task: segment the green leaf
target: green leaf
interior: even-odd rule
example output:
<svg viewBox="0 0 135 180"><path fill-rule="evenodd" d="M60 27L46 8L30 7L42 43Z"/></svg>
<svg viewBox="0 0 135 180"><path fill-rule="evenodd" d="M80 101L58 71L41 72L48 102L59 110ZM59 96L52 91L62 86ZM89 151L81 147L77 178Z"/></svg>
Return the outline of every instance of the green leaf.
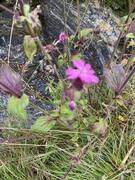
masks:
<svg viewBox="0 0 135 180"><path fill-rule="evenodd" d="M123 25L126 21L128 17L127 15L122 17L121 16L120 20ZM130 19L135 18L135 13L131 13L130 17L132 18Z"/></svg>
<svg viewBox="0 0 135 180"><path fill-rule="evenodd" d="M19 20L22 24L26 19L26 17L24 16L20 16L19 19Z"/></svg>
<svg viewBox="0 0 135 180"><path fill-rule="evenodd" d="M75 37L75 35L71 35L69 38L69 42L70 42L74 41Z"/></svg>
<svg viewBox="0 0 135 180"><path fill-rule="evenodd" d="M59 116L59 111L51 111L51 117L54 118L58 118Z"/></svg>
<svg viewBox="0 0 135 180"><path fill-rule="evenodd" d="M24 4L23 7L23 12L25 16L29 16L28 15L30 11L30 5L28 4Z"/></svg>
<svg viewBox="0 0 135 180"><path fill-rule="evenodd" d="M28 59L31 61L33 60L33 58L37 51L37 46L35 41L34 38L33 39L30 35L26 35L24 38L24 43L23 41L24 49L24 50Z"/></svg>
<svg viewBox="0 0 135 180"><path fill-rule="evenodd" d="M130 47L135 47L135 40L131 39L128 45L128 49Z"/></svg>
<svg viewBox="0 0 135 180"><path fill-rule="evenodd" d="M120 18L120 23L123 24L126 22L127 18L127 16L124 16Z"/></svg>
<svg viewBox="0 0 135 180"><path fill-rule="evenodd" d="M78 60L82 58L82 54L78 53L79 54L72 55L71 59L73 62L74 58L76 60Z"/></svg>
<svg viewBox="0 0 135 180"><path fill-rule="evenodd" d="M130 60L135 63L135 56L130 59Z"/></svg>
<svg viewBox="0 0 135 180"><path fill-rule="evenodd" d="M84 29L80 31L80 35L81 37L85 37L89 35L89 32L90 34L93 30L90 28L84 28Z"/></svg>
<svg viewBox="0 0 135 180"><path fill-rule="evenodd" d="M135 34L133 33L128 33L126 36L126 37L131 39L135 39Z"/></svg>
<svg viewBox="0 0 135 180"><path fill-rule="evenodd" d="M18 19L14 18L13 21L14 25L17 25L15 26L20 27L22 24L26 19L26 17L24 16L19 16Z"/></svg>
<svg viewBox="0 0 135 180"><path fill-rule="evenodd" d="M22 119L27 120L27 113L25 109L29 103L29 99L27 95L23 94L24 95L20 98L18 98L14 96L10 97L8 101L8 107L7 105L8 112L12 114L12 115Z"/></svg>
<svg viewBox="0 0 135 180"><path fill-rule="evenodd" d="M99 122L94 123L93 128L93 132L98 135L102 137L104 137L105 134L108 127L108 125L105 119L100 118L99 121Z"/></svg>
<svg viewBox="0 0 135 180"><path fill-rule="evenodd" d="M42 133L47 132L50 130L50 129L54 127L55 123L55 121L50 121L50 117L48 116L42 116L41 118L40 116L32 126L31 129L36 132L44 132Z"/></svg>
<svg viewBox="0 0 135 180"><path fill-rule="evenodd" d="M90 115L90 116L86 118L89 124L95 123L97 121L97 117L93 115Z"/></svg>
<svg viewBox="0 0 135 180"><path fill-rule="evenodd" d="M72 120L75 116L75 111L71 111L69 108L68 103L66 103L61 106L60 115L60 119L65 121Z"/></svg>
<svg viewBox="0 0 135 180"><path fill-rule="evenodd" d="M63 64L65 64L67 58L67 54L65 52L64 54L60 54L58 57L57 63L60 68Z"/></svg>
<svg viewBox="0 0 135 180"><path fill-rule="evenodd" d="M20 100L21 104L22 107L25 108L26 108L29 103L29 99L27 95L25 94L24 93Z"/></svg>

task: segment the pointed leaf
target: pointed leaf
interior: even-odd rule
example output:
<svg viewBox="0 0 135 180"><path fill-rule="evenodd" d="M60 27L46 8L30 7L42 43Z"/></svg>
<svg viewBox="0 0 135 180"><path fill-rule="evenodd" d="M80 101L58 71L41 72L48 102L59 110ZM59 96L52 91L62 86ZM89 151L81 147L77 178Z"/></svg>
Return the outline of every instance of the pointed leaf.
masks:
<svg viewBox="0 0 135 180"><path fill-rule="evenodd" d="M125 36L130 39L135 39L135 34L133 33L129 33Z"/></svg>
<svg viewBox="0 0 135 180"><path fill-rule="evenodd" d="M28 4L24 4L23 7L23 12L25 16L29 16L28 15L30 11L30 5Z"/></svg>
<svg viewBox="0 0 135 180"><path fill-rule="evenodd" d="M69 105L66 103L62 105L61 108L60 115L60 119L64 121L73 120L75 116L75 111L71 111L69 108Z"/></svg>
<svg viewBox="0 0 135 180"><path fill-rule="evenodd" d="M8 101L8 107L7 105L8 112L12 114L12 115L25 120L27 119L27 113L25 109L29 103L29 100L27 95L23 94L24 95L20 98L18 98L14 96L10 97Z"/></svg>
<svg viewBox="0 0 135 180"><path fill-rule="evenodd" d="M89 32L90 34L93 30L90 28L84 28L84 29L80 31L80 35L81 37L85 37L89 35Z"/></svg>
<svg viewBox="0 0 135 180"><path fill-rule="evenodd" d="M33 39L30 35L26 35L24 38L24 44L23 42L24 48L24 50L28 59L31 61L33 60L33 58L37 51L37 46L35 41L34 38Z"/></svg>
<svg viewBox="0 0 135 180"><path fill-rule="evenodd" d="M42 133L47 132L55 125L55 121L50 121L50 118L47 116L41 116L41 118L40 116L32 126L31 129L36 132L44 132Z"/></svg>
<svg viewBox="0 0 135 180"><path fill-rule="evenodd" d="M39 4L34 10L30 12L26 18L27 22L30 24L33 29L38 28L38 27L41 28L41 23L39 19L39 13L41 13L42 12Z"/></svg>
<svg viewBox="0 0 135 180"><path fill-rule="evenodd" d="M108 128L108 124L107 124L106 120L105 120L101 118L100 117L99 122L94 123L92 126L92 130L93 132L101 137L104 137L107 129Z"/></svg>

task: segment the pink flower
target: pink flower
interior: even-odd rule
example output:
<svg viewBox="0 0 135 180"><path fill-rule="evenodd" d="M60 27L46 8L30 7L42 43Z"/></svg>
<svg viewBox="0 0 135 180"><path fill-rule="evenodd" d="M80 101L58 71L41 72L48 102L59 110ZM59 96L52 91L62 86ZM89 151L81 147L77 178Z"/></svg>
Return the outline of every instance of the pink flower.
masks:
<svg viewBox="0 0 135 180"><path fill-rule="evenodd" d="M95 72L92 68L90 64L85 63L85 61L81 59L79 60L74 60L73 62L74 68L69 67L66 71L67 79L71 80L75 80L79 79L81 80L83 84L95 84L99 82L99 80L97 76L96 77Z"/></svg>
<svg viewBox="0 0 135 180"><path fill-rule="evenodd" d="M64 33L66 32L61 32L59 36L59 42L64 43L67 38L66 34Z"/></svg>

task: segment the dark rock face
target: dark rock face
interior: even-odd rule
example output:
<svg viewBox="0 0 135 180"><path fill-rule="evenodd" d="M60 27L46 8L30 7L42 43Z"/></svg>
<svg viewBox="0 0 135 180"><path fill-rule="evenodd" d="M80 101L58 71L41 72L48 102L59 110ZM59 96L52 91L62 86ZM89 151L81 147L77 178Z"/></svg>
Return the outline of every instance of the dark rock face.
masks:
<svg viewBox="0 0 135 180"><path fill-rule="evenodd" d="M96 62L96 66L101 66L110 59L110 55L113 49L115 43L119 34L119 32L117 24L118 21L116 17L115 18L111 11L112 10L108 10L99 6L96 1L90 0L89 4L86 5L82 4L79 5L79 12L77 6L75 2L71 1L53 0L42 0L41 5L42 10L44 17L45 24L46 24L45 28L46 34L47 32L48 37L52 37L54 39L58 38L59 33L62 31L66 31L69 35L74 34L76 33L78 29L89 28L97 29L101 32L97 33L93 33L89 38L89 39L86 43L84 52L85 58L89 60L91 62L93 58L97 63Z"/></svg>
<svg viewBox="0 0 135 180"><path fill-rule="evenodd" d="M45 30L43 33L44 36L48 38L57 39L61 31L66 31L70 35L76 33L77 29L90 28L98 29L101 31L98 33L93 33L88 39L85 43L83 53L84 51L84 58L89 62L96 62L95 66L101 70L104 63L108 61L114 45L117 39L119 32L117 25L117 19L112 15L111 11L97 6L97 4L90 0L89 4L85 6L82 4L80 4L80 12L78 15L77 8L75 1L71 0L66 2L66 0L41 0L41 6L43 14L43 20L45 23ZM12 17L7 15L7 13L2 11L0 14L0 62L7 58L9 41L11 26ZM24 34L21 33L14 30L11 49L10 60L11 64L23 64L26 60L25 54L24 54L22 45L23 41ZM51 74L45 69L43 73L39 70L36 77L35 76L29 81L29 85L33 87L43 94L44 92L44 96L47 97L44 86L48 77L55 77ZM0 114L0 122L5 120L8 116L6 109L7 102L8 96L0 92L0 103L1 109L4 108ZM52 109L52 106L41 100L37 100L33 95L30 99L34 104L44 109L48 110ZM30 106L28 108L29 121L33 120L37 117L43 113L37 109ZM44 58L39 56L36 57L31 65L30 70L28 76L31 77L32 72L35 70L39 62ZM80 26L78 26L78 21L80 21ZM43 42L46 39L42 37ZM80 13L80 18L78 17ZM44 66L47 67L47 65Z"/></svg>

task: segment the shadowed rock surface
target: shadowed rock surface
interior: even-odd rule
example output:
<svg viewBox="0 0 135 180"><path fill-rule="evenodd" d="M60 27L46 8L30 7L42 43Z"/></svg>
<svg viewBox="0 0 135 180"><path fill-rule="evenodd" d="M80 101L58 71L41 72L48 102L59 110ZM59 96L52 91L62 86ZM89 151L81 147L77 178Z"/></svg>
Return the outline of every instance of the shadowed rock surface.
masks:
<svg viewBox="0 0 135 180"><path fill-rule="evenodd" d="M103 66L109 59L115 43L119 34L117 23L117 18L113 15L111 11L101 7L96 3L90 1L88 5L80 4L79 8L80 12L78 13L76 4L71 1L66 2L61 0L41 0L42 16L42 20L45 24L45 28L43 24L44 31L41 37L43 41L47 40L48 41L58 39L59 33L62 31L66 31L69 35L77 33L77 29L89 28L98 29L100 33L94 33L90 35L84 46L84 58L89 62L94 64L95 68L100 69L102 75ZM7 56L12 18L11 16L7 16L4 12L0 12L0 55L1 63ZM23 64L26 60L23 50L23 45L22 47L23 39L24 35L18 32L14 31L11 49L11 53L10 60L11 64L17 64L15 63ZM54 74L49 74L44 68L43 72L39 69L36 76L29 81L29 85L31 86L45 96L46 96L45 87L46 81L45 77L54 78ZM5 112L7 101L8 96L0 92L0 104L1 108L0 117L0 121L2 121L9 116L6 111ZM36 105L44 109L48 110L52 108L51 104L46 104L44 101L36 99L33 95L30 100ZM35 118L43 113L39 110L34 108L35 107L28 107L29 119L30 121L35 119ZM36 63L31 64L31 70L27 76L31 77L31 73L38 65L43 58L42 54L37 57L35 57L34 62ZM78 27L78 22L80 24Z"/></svg>
<svg viewBox="0 0 135 180"><path fill-rule="evenodd" d="M87 28L92 28L96 30L99 30L99 33L93 33L89 38L85 45L84 52L85 58L89 60L91 63L92 59L97 62L97 66L99 66L99 68L102 68L102 65L107 62L110 58L111 53L113 50L114 46L119 34L118 25L118 20L113 14L110 9L106 9L101 7L97 2L97 1L90 0L88 4L84 5L84 3L80 4L79 9L75 2L76 1L71 1L51 0L42 0L41 5L42 11L44 15L44 20L46 25L45 27L45 31L49 38L51 36L53 39L58 38L59 33L63 31L66 31L69 35L74 34L80 29Z"/></svg>

